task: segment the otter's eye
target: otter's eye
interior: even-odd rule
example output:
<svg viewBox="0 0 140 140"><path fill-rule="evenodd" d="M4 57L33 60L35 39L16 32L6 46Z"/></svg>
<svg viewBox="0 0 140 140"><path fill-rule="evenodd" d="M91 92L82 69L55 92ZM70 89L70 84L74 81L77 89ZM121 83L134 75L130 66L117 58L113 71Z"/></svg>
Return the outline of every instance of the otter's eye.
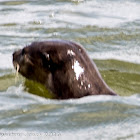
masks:
<svg viewBox="0 0 140 140"><path fill-rule="evenodd" d="M25 49L22 49L22 50L21 54L24 55L25 53Z"/></svg>

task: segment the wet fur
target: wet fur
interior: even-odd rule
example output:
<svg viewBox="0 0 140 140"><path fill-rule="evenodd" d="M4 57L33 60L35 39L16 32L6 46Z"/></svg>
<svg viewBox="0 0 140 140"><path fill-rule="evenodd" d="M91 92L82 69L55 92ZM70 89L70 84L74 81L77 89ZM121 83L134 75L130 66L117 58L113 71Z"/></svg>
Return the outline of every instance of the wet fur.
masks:
<svg viewBox="0 0 140 140"><path fill-rule="evenodd" d="M82 46L76 43L70 41L58 40L50 40L46 41L40 42L35 42L28 46L20 50L13 53L13 63L16 69L17 63L19 66L19 72L24 76L29 79L39 82L46 86L47 90L48 89L56 95L56 98L60 99L79 98L84 96L93 95L116 95L106 84L102 78L96 66L92 60L91 60ZM83 70L82 74L81 72L78 78L73 67L74 67L74 64L79 64L79 68L83 69Z"/></svg>

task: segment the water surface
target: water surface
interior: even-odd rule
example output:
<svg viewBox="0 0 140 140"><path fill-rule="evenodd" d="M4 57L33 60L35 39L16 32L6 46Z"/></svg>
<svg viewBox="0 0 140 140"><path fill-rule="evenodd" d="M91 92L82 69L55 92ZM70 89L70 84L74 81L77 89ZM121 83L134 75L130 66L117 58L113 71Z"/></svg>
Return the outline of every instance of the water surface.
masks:
<svg viewBox="0 0 140 140"><path fill-rule="evenodd" d="M129 140L133 139L138 140L140 137L140 13L140 2L137 0L115 0L52 0L23 0L0 0L0 135L1 139L11 139L11 137L15 139L79 139L106 140L110 139L115 140ZM111 88L121 96L116 97L108 96L91 96L78 99L62 100L45 99L52 96L40 85L27 80L20 76L16 80L15 77L14 70L12 64L12 53L17 50L35 41L50 39L57 38L75 41L83 45L89 55L94 61L99 69L104 79ZM46 98L40 97L45 96Z"/></svg>

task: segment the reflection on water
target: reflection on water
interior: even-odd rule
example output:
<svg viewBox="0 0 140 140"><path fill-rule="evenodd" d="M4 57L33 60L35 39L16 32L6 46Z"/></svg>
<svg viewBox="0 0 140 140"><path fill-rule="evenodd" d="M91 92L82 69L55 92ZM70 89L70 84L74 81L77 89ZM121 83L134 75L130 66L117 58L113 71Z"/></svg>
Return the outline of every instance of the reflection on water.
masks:
<svg viewBox="0 0 140 140"><path fill-rule="evenodd" d="M16 133L20 134L20 139L37 139L39 134L41 139L49 138L58 139L101 139L106 140L111 139L115 140L128 139L139 139L140 135L140 95L140 25L140 2L137 0L112 1L114 0L62 0L40 0L19 1L11 0L0 0L0 136L5 133L4 139L11 139L11 136L7 136L6 133ZM34 41L50 39L48 38L57 38L71 40L75 41L83 45L91 58L95 60L95 62L107 84L120 95L119 97L101 96L96 96L86 97L79 99L62 101L58 100L46 99L38 96L43 96L47 98L53 98L53 95L46 90L40 84L29 81L20 76L19 77L16 83L12 63L12 54L13 52ZM19 139L19 135L17 136L12 136L13 139ZM52 137L51 132L59 135Z"/></svg>

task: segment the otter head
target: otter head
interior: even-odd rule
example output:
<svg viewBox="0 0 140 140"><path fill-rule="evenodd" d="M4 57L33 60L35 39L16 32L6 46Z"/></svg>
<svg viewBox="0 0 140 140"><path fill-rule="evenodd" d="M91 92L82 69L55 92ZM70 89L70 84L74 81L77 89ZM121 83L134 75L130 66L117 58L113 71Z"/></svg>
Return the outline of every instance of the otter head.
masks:
<svg viewBox="0 0 140 140"><path fill-rule="evenodd" d="M47 52L42 52L40 48L38 47L36 47L36 43L32 43L32 44L19 50L14 52L13 55L13 64L16 70L21 74L27 78L33 80L37 81L43 84L46 84L47 81L45 81L46 78L47 80L50 75L50 67L49 54L45 53Z"/></svg>

